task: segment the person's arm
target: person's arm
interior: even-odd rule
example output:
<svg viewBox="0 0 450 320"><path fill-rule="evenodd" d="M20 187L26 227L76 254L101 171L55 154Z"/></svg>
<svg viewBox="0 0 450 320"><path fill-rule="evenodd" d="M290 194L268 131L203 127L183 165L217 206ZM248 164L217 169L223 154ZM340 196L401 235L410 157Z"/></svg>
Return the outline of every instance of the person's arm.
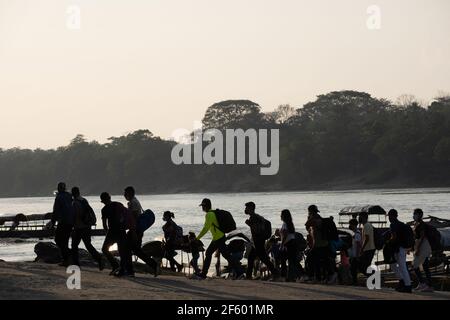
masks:
<svg viewBox="0 0 450 320"><path fill-rule="evenodd" d="M59 213L58 202L58 195L55 199L53 207L53 212L51 220L51 224L54 225L58 218Z"/></svg>
<svg viewBox="0 0 450 320"><path fill-rule="evenodd" d="M203 228L197 237L197 240L199 240L208 232L212 225L212 217L210 213L209 213L207 214L206 214L204 227Z"/></svg>

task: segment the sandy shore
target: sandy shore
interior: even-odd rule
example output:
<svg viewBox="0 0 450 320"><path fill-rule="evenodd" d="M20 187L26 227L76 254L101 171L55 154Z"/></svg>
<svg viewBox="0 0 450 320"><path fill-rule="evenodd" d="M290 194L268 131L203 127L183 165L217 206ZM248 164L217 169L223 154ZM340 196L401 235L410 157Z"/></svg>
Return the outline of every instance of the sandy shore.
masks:
<svg viewBox="0 0 450 320"><path fill-rule="evenodd" d="M68 290L66 284L68 275L63 268L58 266L31 262L0 262L0 299L165 299L195 299L305 299L323 300L332 299L450 299L450 292L402 294L389 289L384 289L372 291L362 287L333 286L292 283L212 279L202 281L198 280L191 280L182 276L165 275L155 278L147 274L137 274L135 278L129 278L119 279L109 276L107 270L100 272L94 268L83 268L81 276L81 290Z"/></svg>

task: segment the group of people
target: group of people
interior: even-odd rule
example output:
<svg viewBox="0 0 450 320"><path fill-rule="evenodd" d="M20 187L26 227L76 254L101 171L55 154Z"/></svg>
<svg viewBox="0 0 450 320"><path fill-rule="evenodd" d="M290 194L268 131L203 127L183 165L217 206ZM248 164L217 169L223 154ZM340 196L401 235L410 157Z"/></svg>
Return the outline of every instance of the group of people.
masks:
<svg viewBox="0 0 450 320"><path fill-rule="evenodd" d="M271 224L268 220L256 213L256 206L254 202L245 203L244 213L249 217L245 222L249 227L251 234L251 246L247 258L247 269L243 271L239 267L239 262L232 254L227 245L226 229L222 225L221 216L217 210L213 210L211 200L204 198L200 205L205 215L204 226L197 236L192 232L184 238L182 228L175 223L175 213L168 211L163 213L164 256L169 262L172 270L182 272L183 266L173 257L186 237L192 257L190 264L194 270L194 278L206 279L213 255L220 254L227 260L231 277L253 279L256 261L265 265L270 274L270 279L275 280L282 277L287 281L298 281L308 283L336 283L338 277L336 259L338 251L341 256L341 265L347 263L351 274L352 283L357 285L358 273L368 274L376 249L376 230L369 221L367 213L360 213L358 219L349 220L349 228L352 232L352 239L346 246L340 238L332 218L322 218L316 205L308 206L308 216L305 226L308 233L306 239L296 230L290 211L286 209L281 211L280 217L282 224L273 235ZM146 255L142 249L143 230L140 230L138 222L144 211L136 197L134 188L130 186L124 189L124 196L127 201L127 208L119 202L112 201L110 195L105 192L101 194L103 228L107 231L103 245L102 252L109 262L112 268L111 274L117 276L134 276L132 255L136 256L146 263L157 277L161 263ZM425 291L432 291L429 262L432 251L427 225L423 220L423 213L421 209L416 209L413 214L414 222L413 232L406 224L398 220L398 212L393 209L388 212L390 224L390 236L384 244L384 254L390 256L391 267L399 277L398 292L412 292L411 280L406 263L406 255L412 251L414 255L413 263L418 282L416 290ZM82 240L92 257L98 262L100 271L104 268L102 256L91 244L91 227L96 223L95 214L86 199L81 196L79 188L75 187L68 194L65 183L59 183L51 223L52 228L56 222L55 241L61 252L62 265L79 264L78 247ZM206 249L202 269L198 265L199 252L202 245L201 240L207 232L211 233L211 241ZM110 249L113 244L117 244L120 262L113 256ZM69 243L71 236L72 244L69 250ZM422 274L421 267L425 272L425 279ZM300 263L304 258L304 268Z"/></svg>
<svg viewBox="0 0 450 320"><path fill-rule="evenodd" d="M106 233L102 248L102 252L109 262L112 268L111 275L120 276L133 276L134 272L132 260L132 255L136 255L150 267L156 277L160 266L157 262L142 251L142 242L143 232L139 230L138 221L143 212L142 206L136 198L134 188L130 186L124 189L124 196L127 201L127 209L122 203L113 201L107 191L101 194L100 199L104 206L102 210L102 223ZM82 197L78 187L72 188L71 193L66 191L66 183L60 182L58 188L53 209L53 213L49 227L53 228L56 223L55 242L60 250L62 259L61 265L66 266L71 264L79 265L78 248L81 241L97 263L100 270L104 269L103 255L95 249L91 242L92 226L96 224L95 213L86 199ZM120 257L120 262L115 258L110 249L116 243ZM72 239L71 248L69 248L70 237Z"/></svg>
<svg viewBox="0 0 450 320"><path fill-rule="evenodd" d="M384 261L390 264L391 269L395 272L399 280L396 290L400 292L411 293L412 289L411 279L407 264L407 257L408 253L413 253L413 259L412 264L418 283L414 290L424 292L432 292L433 290L430 269L430 259L433 251L431 245L433 236L432 235L434 228L424 222L422 209L417 208L413 212L414 225L411 227L398 219L398 212L394 209L389 210L388 215L390 226L387 238L383 245ZM352 279L355 284L358 272L364 273L368 272L367 268L371 265L376 250L375 243L375 229L368 220L368 214L359 214L359 221L355 219L350 220L349 227L354 233L352 241L352 246L348 253L350 260ZM357 225L362 223L363 227L360 232ZM423 277L422 268L425 273L425 278Z"/></svg>

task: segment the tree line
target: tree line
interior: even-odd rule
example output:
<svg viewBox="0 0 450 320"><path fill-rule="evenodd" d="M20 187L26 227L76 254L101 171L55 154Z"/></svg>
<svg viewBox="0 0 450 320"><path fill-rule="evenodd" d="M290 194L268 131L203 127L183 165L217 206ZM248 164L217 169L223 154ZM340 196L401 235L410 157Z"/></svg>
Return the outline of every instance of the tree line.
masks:
<svg viewBox="0 0 450 320"><path fill-rule="evenodd" d="M140 130L118 137L112 137L102 144L95 141L87 141L83 135L76 136L69 145L49 150L38 149L34 150L15 148L0 151L0 196L50 196L58 181L65 181L70 185L79 185L85 194L98 194L103 191L121 193L124 186L133 184L140 193L254 191L267 191L375 187L427 187L450 186L450 96L437 97L427 105L423 105L411 96L403 96L395 102L376 98L365 92L349 91L339 91L325 94L297 109L288 105L281 105L272 112L263 112L257 103L247 100L229 100L214 104L207 109L203 119L203 130L214 128L221 130L238 128L247 129L280 129L280 161L278 174L273 176L260 176L260 165L174 165L171 160L171 151L176 142L155 136L148 130Z"/></svg>

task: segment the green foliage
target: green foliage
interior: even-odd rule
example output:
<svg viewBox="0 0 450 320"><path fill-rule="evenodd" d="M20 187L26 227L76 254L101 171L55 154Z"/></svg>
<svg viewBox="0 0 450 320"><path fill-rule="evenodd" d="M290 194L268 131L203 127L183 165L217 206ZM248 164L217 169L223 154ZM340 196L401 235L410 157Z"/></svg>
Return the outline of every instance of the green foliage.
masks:
<svg viewBox="0 0 450 320"><path fill-rule="evenodd" d="M95 141L87 141L83 135L77 135L67 146L52 150L37 150L18 149L0 150L0 196L50 196L60 180L66 181L70 186L77 185L81 187L84 194L97 194L103 191L121 193L124 186L133 184L140 193L189 192L258 191L314 188L366 186L450 186L450 97L439 97L427 107L423 107L408 95L395 105L387 100L374 98L365 92L341 91L321 95L315 100L296 110L288 105L281 105L274 112L262 113L258 104L248 100L230 100L217 103L208 108L203 119L204 129L215 128L222 130L229 128L280 128L280 170L277 176L259 176L259 165L173 165L170 156L174 142L155 137L149 130L141 130L119 137L111 137L108 143L102 144Z"/></svg>

